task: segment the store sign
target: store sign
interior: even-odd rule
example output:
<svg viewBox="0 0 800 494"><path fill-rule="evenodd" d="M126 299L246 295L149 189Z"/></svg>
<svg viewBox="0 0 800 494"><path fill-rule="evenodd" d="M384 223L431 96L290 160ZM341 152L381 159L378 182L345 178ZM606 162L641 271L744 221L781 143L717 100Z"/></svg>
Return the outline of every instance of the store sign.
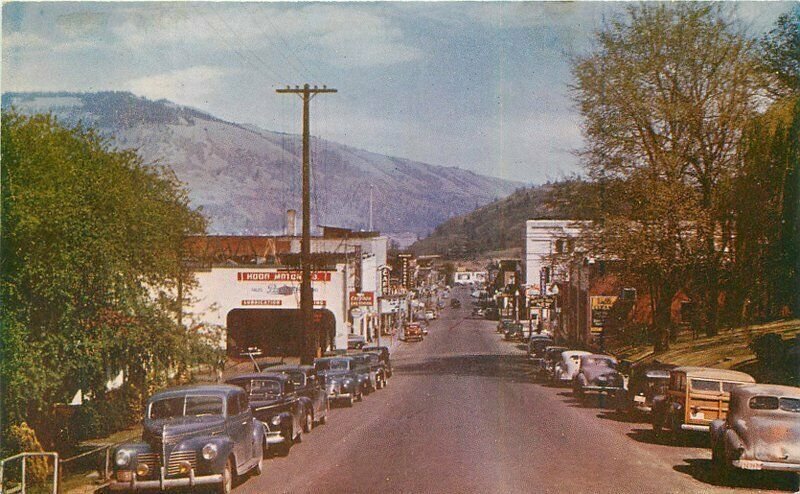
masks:
<svg viewBox="0 0 800 494"><path fill-rule="evenodd" d="M300 282L302 279L302 271L289 271L273 272L237 272L237 281L245 281L262 282L273 281ZM313 271L311 274L311 281L318 282L326 282L331 280L331 272L327 271Z"/></svg>
<svg viewBox="0 0 800 494"><path fill-rule="evenodd" d="M602 332L607 320L609 312L618 298L617 296L590 296L591 318L591 331L594 335Z"/></svg>
<svg viewBox="0 0 800 494"><path fill-rule="evenodd" d="M278 299L246 299L241 301L241 306L283 306L283 301ZM327 305L325 300L314 300L314 306L319 306L323 307Z"/></svg>
<svg viewBox="0 0 800 494"><path fill-rule="evenodd" d="M529 297L529 307L539 309L549 308L553 303L555 299L551 296L536 296L532 297Z"/></svg>
<svg viewBox="0 0 800 494"><path fill-rule="evenodd" d="M350 292L349 298L351 307L370 307L374 306L374 292Z"/></svg>

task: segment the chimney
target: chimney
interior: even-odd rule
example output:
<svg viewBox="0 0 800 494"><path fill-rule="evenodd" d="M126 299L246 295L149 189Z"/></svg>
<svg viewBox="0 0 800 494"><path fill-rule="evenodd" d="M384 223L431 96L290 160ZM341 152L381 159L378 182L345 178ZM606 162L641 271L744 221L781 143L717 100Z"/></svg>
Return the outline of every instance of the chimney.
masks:
<svg viewBox="0 0 800 494"><path fill-rule="evenodd" d="M286 234L289 236L296 236L296 210L290 208L287 212Z"/></svg>

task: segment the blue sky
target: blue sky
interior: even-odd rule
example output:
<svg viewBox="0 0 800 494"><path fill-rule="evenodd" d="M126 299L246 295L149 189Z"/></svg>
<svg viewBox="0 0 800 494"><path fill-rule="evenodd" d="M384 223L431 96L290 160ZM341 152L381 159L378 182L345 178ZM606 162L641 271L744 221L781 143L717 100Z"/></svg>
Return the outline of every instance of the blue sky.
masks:
<svg viewBox="0 0 800 494"><path fill-rule="evenodd" d="M27 2L2 5L2 91L77 91L126 90L151 98L166 98L239 123L251 123L270 130L300 132L300 100L273 92L276 88L306 82L338 88L339 94L321 96L312 102L312 131L315 135L384 154L468 169L475 172L532 183L556 179L580 170L574 151L581 147L580 119L569 97L569 57L586 51L591 44L591 33L602 25L603 19L621 13L622 4L609 2L479 3L224 3L153 2L149 3ZM752 33L765 32L792 3L738 3L733 12Z"/></svg>

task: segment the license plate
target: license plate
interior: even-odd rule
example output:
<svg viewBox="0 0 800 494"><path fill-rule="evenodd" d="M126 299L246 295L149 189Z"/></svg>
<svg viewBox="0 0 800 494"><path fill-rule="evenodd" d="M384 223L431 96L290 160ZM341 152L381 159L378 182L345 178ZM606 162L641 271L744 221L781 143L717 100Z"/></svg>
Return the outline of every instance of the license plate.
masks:
<svg viewBox="0 0 800 494"><path fill-rule="evenodd" d="M760 461L752 460L739 460L739 467L746 470L762 470L762 464Z"/></svg>
<svg viewBox="0 0 800 494"><path fill-rule="evenodd" d="M645 403L646 401L646 397L644 396L643 396L638 395L634 396L634 402L639 403Z"/></svg>

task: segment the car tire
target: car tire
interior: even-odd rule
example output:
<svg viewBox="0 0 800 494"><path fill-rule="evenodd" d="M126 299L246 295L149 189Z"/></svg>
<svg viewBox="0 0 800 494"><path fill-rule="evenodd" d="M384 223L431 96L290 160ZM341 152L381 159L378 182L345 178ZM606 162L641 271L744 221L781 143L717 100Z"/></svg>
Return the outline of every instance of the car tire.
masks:
<svg viewBox="0 0 800 494"><path fill-rule="evenodd" d="M328 411L329 410L325 410L324 414L320 417L319 422L320 425L324 425L327 423Z"/></svg>
<svg viewBox="0 0 800 494"><path fill-rule="evenodd" d="M280 445L277 452L279 456L284 457L288 456L292 446L295 440L291 431L289 434Z"/></svg>
<svg viewBox="0 0 800 494"><path fill-rule="evenodd" d="M364 399L364 395L363 391L361 392L359 392L356 397L356 401L362 402Z"/></svg>
<svg viewBox="0 0 800 494"><path fill-rule="evenodd" d="M312 431L314 422L313 419L313 415L309 410L305 413L303 426L302 428L304 433L309 433Z"/></svg>
<svg viewBox="0 0 800 494"><path fill-rule="evenodd" d="M346 406L349 407L353 407L354 402L354 398L352 392L348 398L347 397Z"/></svg>
<svg viewBox="0 0 800 494"><path fill-rule="evenodd" d="M733 471L733 467L727 462L718 446L716 447L712 447L712 476L717 482L724 483L729 480Z"/></svg>
<svg viewBox="0 0 800 494"><path fill-rule="evenodd" d="M233 459L231 456L227 461L223 470L222 475L222 479L221 483L217 486L216 490L217 494L231 494L233 487L234 476Z"/></svg>

